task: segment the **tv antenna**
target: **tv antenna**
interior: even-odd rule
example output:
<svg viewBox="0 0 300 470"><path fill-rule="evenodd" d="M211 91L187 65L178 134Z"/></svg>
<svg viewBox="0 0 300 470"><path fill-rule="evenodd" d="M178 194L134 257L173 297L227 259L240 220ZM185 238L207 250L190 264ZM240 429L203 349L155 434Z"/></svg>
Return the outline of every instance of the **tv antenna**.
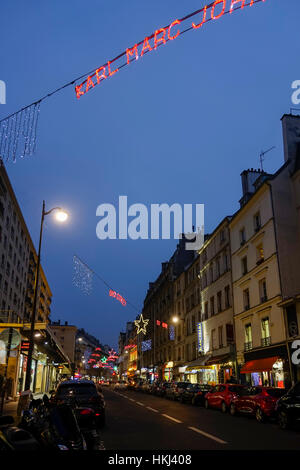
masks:
<svg viewBox="0 0 300 470"><path fill-rule="evenodd" d="M260 163L262 173L264 171L263 168L263 162L265 158L265 155L277 147L274 146L265 151L261 151L260 156Z"/></svg>

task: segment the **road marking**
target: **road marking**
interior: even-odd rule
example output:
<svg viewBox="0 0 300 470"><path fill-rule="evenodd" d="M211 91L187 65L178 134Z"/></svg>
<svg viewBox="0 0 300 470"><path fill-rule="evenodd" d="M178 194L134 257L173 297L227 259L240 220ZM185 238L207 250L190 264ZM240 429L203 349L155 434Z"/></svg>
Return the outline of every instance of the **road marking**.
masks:
<svg viewBox="0 0 300 470"><path fill-rule="evenodd" d="M135 400L131 398L129 398L130 401L135 402Z"/></svg>
<svg viewBox="0 0 300 470"><path fill-rule="evenodd" d="M221 444L227 444L229 443L217 437L203 431L197 428L193 427L189 427L189 429L194 431L200 434Z"/></svg>
<svg viewBox="0 0 300 470"><path fill-rule="evenodd" d="M154 412L159 413L159 411L155 409L148 406L147 405L147 409L149 409L149 410Z"/></svg>
<svg viewBox="0 0 300 470"><path fill-rule="evenodd" d="M140 405L141 406L146 406L142 403L137 401L136 403Z"/></svg>
<svg viewBox="0 0 300 470"><path fill-rule="evenodd" d="M166 414L163 414L161 415L177 423L182 423L182 421L176 419Z"/></svg>

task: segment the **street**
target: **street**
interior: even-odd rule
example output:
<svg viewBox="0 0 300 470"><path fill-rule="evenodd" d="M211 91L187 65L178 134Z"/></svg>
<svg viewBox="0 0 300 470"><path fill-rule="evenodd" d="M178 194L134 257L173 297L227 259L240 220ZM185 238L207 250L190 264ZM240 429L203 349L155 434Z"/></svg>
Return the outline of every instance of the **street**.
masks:
<svg viewBox="0 0 300 470"><path fill-rule="evenodd" d="M127 390L115 392L105 387L104 392L106 404L106 427L103 429L101 439L106 450L158 450L162 449L181 450L287 450L299 450L300 436L297 431L281 431L275 423L258 424L255 419L246 417L232 417L217 410L207 410L203 408L179 403L155 396Z"/></svg>

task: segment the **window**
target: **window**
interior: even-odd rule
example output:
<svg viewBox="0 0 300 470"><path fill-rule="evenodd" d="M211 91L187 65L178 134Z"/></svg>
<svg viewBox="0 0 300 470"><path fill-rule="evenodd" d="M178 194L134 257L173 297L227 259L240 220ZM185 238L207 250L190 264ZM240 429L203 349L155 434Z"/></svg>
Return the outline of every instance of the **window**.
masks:
<svg viewBox="0 0 300 470"><path fill-rule="evenodd" d="M213 267L211 264L210 269L210 282L211 284L214 280L213 273Z"/></svg>
<svg viewBox="0 0 300 470"><path fill-rule="evenodd" d="M222 311L222 293L220 290L217 294L217 305L218 313Z"/></svg>
<svg viewBox="0 0 300 470"><path fill-rule="evenodd" d="M245 351L252 349L252 328L251 324L246 324L245 327Z"/></svg>
<svg viewBox="0 0 300 470"><path fill-rule="evenodd" d="M225 229L221 230L220 235L220 244L222 244L225 240L225 230L223 230Z"/></svg>
<svg viewBox="0 0 300 470"><path fill-rule="evenodd" d="M258 264L262 263L264 260L264 252L263 245L262 243L260 244L256 247L256 251L257 263Z"/></svg>
<svg viewBox="0 0 300 470"><path fill-rule="evenodd" d="M266 279L263 279L259 281L259 288L260 298L262 303L267 301L268 299L267 294Z"/></svg>
<svg viewBox="0 0 300 470"><path fill-rule="evenodd" d="M205 302L204 307L204 319L207 320L208 318L208 302Z"/></svg>
<svg viewBox="0 0 300 470"><path fill-rule="evenodd" d="M259 231L261 227L261 223L260 212L258 212L254 215L253 220L254 224L254 228L255 232L258 232Z"/></svg>
<svg viewBox="0 0 300 470"><path fill-rule="evenodd" d="M210 300L210 311L212 317L215 313L214 298L215 297L211 297Z"/></svg>
<svg viewBox="0 0 300 470"><path fill-rule="evenodd" d="M243 292L244 309L245 310L249 310L250 308L250 296L249 289L245 289Z"/></svg>
<svg viewBox="0 0 300 470"><path fill-rule="evenodd" d="M225 289L225 308L229 308L230 306L230 286L226 286Z"/></svg>
<svg viewBox="0 0 300 470"><path fill-rule="evenodd" d="M228 255L226 251L223 256L224 270L224 272L227 272L229 268L228 257Z"/></svg>
<svg viewBox="0 0 300 470"><path fill-rule="evenodd" d="M203 276L203 288L207 287L207 273L205 272Z"/></svg>
<svg viewBox="0 0 300 470"><path fill-rule="evenodd" d="M218 328L219 344L219 348L222 348L223 346L223 326L219 326Z"/></svg>
<svg viewBox="0 0 300 470"><path fill-rule="evenodd" d="M246 255L245 257L243 257L241 261L242 275L244 275L248 272L247 257Z"/></svg>
<svg viewBox="0 0 300 470"><path fill-rule="evenodd" d="M246 241L245 228L242 228L239 233L240 239L240 244L241 246L245 244Z"/></svg>
<svg viewBox="0 0 300 470"><path fill-rule="evenodd" d="M211 331L211 348L212 350L216 349L216 331L217 330L213 329Z"/></svg>
<svg viewBox="0 0 300 470"><path fill-rule="evenodd" d="M262 342L262 346L269 346L270 344L270 330L269 317L266 317L261 320L261 332Z"/></svg>
<svg viewBox="0 0 300 470"><path fill-rule="evenodd" d="M220 277L220 259L218 256L216 263L216 274L217 278Z"/></svg>
<svg viewBox="0 0 300 470"><path fill-rule="evenodd" d="M195 333L196 331L196 326L195 315L192 315L192 333Z"/></svg>

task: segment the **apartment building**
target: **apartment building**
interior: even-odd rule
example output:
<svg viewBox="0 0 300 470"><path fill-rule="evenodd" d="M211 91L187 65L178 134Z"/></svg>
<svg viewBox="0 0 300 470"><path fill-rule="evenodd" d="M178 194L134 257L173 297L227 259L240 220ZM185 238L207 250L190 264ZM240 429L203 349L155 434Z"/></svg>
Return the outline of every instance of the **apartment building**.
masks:
<svg viewBox="0 0 300 470"><path fill-rule="evenodd" d="M66 321L63 323L59 320L55 322L50 322L49 327L53 333L60 343L63 349L71 361L72 366L73 370L75 366L75 352L76 338L77 328L75 325L71 325Z"/></svg>
<svg viewBox="0 0 300 470"><path fill-rule="evenodd" d="M193 382L191 383L197 382L197 367L195 364L199 354L197 336L197 325L201 319L201 307L200 284L199 274L200 270L199 259L199 255L195 251L194 255L194 259L189 265L185 267L185 284L184 297L185 301L184 320L184 324L185 362L184 379Z"/></svg>
<svg viewBox="0 0 300 470"><path fill-rule="evenodd" d="M300 151L300 116L284 115L282 119L284 151L284 164L273 176L260 171L251 169L242 173L243 196L240 202L241 207L230 223L232 246L232 255L235 323L238 361L241 365L241 377L255 384L260 383L281 386L289 386L291 382L300 378L299 366L291 361L294 340L299 339L299 304L300 282L299 270L300 256L299 185Z"/></svg>
<svg viewBox="0 0 300 470"><path fill-rule="evenodd" d="M28 341L32 312L37 260L37 255L28 229L7 173L1 160L0 165L0 331L6 328L11 327L18 330L22 340ZM31 382L30 387L33 392L43 392L55 387L62 367L68 367L70 360L54 337L48 327L52 294L42 267L40 265L40 277L37 289L37 305L35 322L34 345L31 370ZM27 365L27 349L20 344L18 348L12 350L8 362L8 374L7 374L9 394L14 397L24 390ZM0 374L4 373L4 364L0 364Z"/></svg>
<svg viewBox="0 0 300 470"><path fill-rule="evenodd" d="M198 348L200 353L202 353L202 366L199 366L198 377L198 381L206 383L222 383L235 375L235 360L233 314L232 297L231 262L230 249L230 240L229 223L232 217L225 217L213 232L213 233L207 236L203 245L199 252L200 266L199 271L199 275L201 283L201 307L202 316L197 325L198 333Z"/></svg>
<svg viewBox="0 0 300 470"><path fill-rule="evenodd" d="M176 351L175 342L175 323L172 322L176 311L174 299L174 282L184 271L185 266L191 262L194 257L194 251L185 250L186 239L183 235L179 242L175 251L169 261L162 263L162 267L161 272L155 282L149 283L149 287L144 301L143 314L144 318L148 318L149 322L146 335L139 339L140 343L146 341L151 341L151 352L147 351L142 351L141 346L138 352L138 355L142 362L143 369L147 369L147 373L156 378L163 380L170 380L179 373L178 368L175 364L176 360L175 355Z"/></svg>

